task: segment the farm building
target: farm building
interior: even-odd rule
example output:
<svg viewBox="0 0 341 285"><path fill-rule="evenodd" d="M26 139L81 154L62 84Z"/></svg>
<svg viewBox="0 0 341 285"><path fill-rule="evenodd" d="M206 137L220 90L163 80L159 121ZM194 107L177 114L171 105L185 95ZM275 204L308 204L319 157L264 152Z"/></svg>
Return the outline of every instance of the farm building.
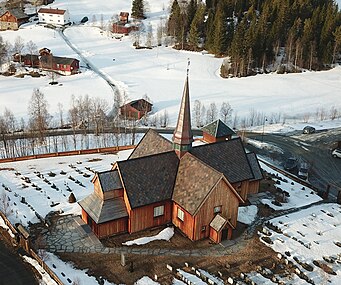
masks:
<svg viewBox="0 0 341 285"><path fill-rule="evenodd" d="M129 119L133 119L138 120L142 118L145 114L151 111L153 105L149 102L143 99L139 99L130 102L120 107L120 115Z"/></svg>
<svg viewBox="0 0 341 285"><path fill-rule="evenodd" d="M40 63L39 56L37 55L32 54L28 54L24 55L14 54L13 57L13 61L15 62L19 62L25 66L36 68L38 68L40 67Z"/></svg>
<svg viewBox="0 0 341 285"><path fill-rule="evenodd" d="M24 13L21 9L17 8L17 9L0 10L0 30L18 30L20 25L28 21L29 17L29 16Z"/></svg>
<svg viewBox="0 0 341 285"><path fill-rule="evenodd" d="M53 71L62 75L68 75L77 74L79 69L79 60L73 58L59 57L51 55L43 55L45 56L40 56L40 68L44 70L51 71Z"/></svg>
<svg viewBox="0 0 341 285"><path fill-rule="evenodd" d="M56 26L61 26L65 25L70 24L70 18L68 10L47 8L39 8L38 13L39 23L44 24L48 24Z"/></svg>
<svg viewBox="0 0 341 285"><path fill-rule="evenodd" d="M190 239L194 241L209 238L218 244L223 239L230 239L237 224L238 206L246 201L251 182L261 179L258 175L261 171L255 155L250 156L254 161L250 162L240 138L236 138L192 147L193 138L191 124L188 77L187 76L184 89L176 128L174 132L172 142L163 137L151 129L146 133L127 160L116 162L110 171L97 173L93 179L95 189L93 193L79 202L82 209L82 218L91 228L96 235L101 238L123 232L134 233L145 229L172 223L176 227Z"/></svg>
<svg viewBox="0 0 341 285"><path fill-rule="evenodd" d="M139 28L134 24L132 24L129 20L129 13L127 12L120 12L119 19L117 22L113 23L112 28L112 32L115 33L119 34L123 34L127 35L128 34L132 31L136 30Z"/></svg>

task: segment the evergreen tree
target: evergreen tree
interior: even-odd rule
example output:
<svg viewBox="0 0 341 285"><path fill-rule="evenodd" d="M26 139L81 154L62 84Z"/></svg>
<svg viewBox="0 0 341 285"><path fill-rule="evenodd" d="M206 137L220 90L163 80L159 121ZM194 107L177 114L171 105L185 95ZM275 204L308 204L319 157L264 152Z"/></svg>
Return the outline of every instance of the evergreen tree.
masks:
<svg viewBox="0 0 341 285"><path fill-rule="evenodd" d="M144 12L144 4L143 0L133 0L132 5L132 12L131 14L133 18L138 19L144 19L146 18Z"/></svg>
<svg viewBox="0 0 341 285"><path fill-rule="evenodd" d="M206 7L203 3L199 3L195 15L191 23L190 31L189 36L189 42L191 46L195 49L197 49L204 35L204 20Z"/></svg>

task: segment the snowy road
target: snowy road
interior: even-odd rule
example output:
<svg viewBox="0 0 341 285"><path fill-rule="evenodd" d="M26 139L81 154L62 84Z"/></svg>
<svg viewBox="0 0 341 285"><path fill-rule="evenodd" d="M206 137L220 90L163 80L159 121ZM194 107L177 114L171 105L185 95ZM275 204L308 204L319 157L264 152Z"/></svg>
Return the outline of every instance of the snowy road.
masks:
<svg viewBox="0 0 341 285"><path fill-rule="evenodd" d="M90 69L95 72L95 73L106 81L113 91L113 95L116 92L120 92L118 88L116 87L111 78L111 77L104 73L100 70L84 56L80 50L72 43L70 41L66 35L64 34L64 30L66 29L59 29L58 31L61 37L72 50L76 52L85 65Z"/></svg>

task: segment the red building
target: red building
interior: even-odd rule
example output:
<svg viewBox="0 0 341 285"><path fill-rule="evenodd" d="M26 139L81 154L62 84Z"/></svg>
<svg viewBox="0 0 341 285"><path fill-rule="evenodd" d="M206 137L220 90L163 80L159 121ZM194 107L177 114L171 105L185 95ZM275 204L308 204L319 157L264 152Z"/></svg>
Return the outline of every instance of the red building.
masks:
<svg viewBox="0 0 341 285"><path fill-rule="evenodd" d="M151 111L152 109L153 104L152 104L147 101L143 99L139 99L130 102L120 107L120 114L122 117L126 117L128 119L133 119L137 120L141 119L144 115Z"/></svg>
<svg viewBox="0 0 341 285"><path fill-rule="evenodd" d="M72 58L60 57L54 56L50 54L51 55L44 55L40 57L40 68L44 70L51 71L64 75L68 75L77 74L79 70L79 60Z"/></svg>
<svg viewBox="0 0 341 285"><path fill-rule="evenodd" d="M166 139L151 129L145 135L127 160L116 162L110 171L96 174L94 179L95 191L90 195L79 202L82 209L82 217L85 222L90 225L95 234L100 238L123 232L131 233L158 226L172 224L182 231L192 241L208 238L218 243L223 239L231 238L237 223L238 207L247 198L250 182L256 179L255 173L261 173L258 163L251 163L239 138L192 147L193 137L191 129L191 121L188 82L187 77L184 89L177 123L172 142Z"/></svg>
<svg viewBox="0 0 341 285"><path fill-rule="evenodd" d="M29 17L29 16L25 14L22 10L18 8L19 9L10 9L2 11L0 9L0 30L18 30L20 25L28 21Z"/></svg>

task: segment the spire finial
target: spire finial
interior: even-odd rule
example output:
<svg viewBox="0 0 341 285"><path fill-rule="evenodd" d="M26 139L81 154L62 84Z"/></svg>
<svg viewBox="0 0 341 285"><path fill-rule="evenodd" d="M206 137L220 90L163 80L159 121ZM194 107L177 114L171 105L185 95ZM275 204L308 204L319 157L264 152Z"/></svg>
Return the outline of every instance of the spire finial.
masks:
<svg viewBox="0 0 341 285"><path fill-rule="evenodd" d="M187 77L189 73L190 60L188 57L187 61L188 59L187 70Z"/></svg>

